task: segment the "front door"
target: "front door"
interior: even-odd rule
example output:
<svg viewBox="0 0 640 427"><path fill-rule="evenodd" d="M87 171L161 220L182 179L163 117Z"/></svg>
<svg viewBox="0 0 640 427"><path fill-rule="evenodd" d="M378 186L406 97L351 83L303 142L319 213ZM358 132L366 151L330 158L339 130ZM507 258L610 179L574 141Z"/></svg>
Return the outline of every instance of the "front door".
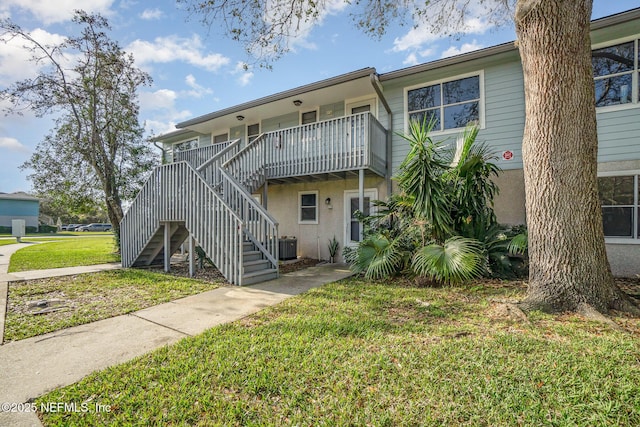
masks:
<svg viewBox="0 0 640 427"><path fill-rule="evenodd" d="M359 194L357 190L353 191L345 191L345 234L344 238L345 246L355 246L361 239L360 234L362 225L355 217L355 213L359 207ZM372 207L370 202L377 198L377 189L369 189L364 191L364 203L363 210L365 215L370 215Z"/></svg>

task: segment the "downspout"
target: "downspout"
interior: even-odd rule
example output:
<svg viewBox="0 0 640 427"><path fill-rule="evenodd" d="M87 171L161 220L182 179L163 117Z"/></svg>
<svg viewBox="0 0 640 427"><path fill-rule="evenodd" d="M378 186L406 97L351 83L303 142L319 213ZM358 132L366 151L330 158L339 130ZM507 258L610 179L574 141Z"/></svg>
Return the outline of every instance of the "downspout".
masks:
<svg viewBox="0 0 640 427"><path fill-rule="evenodd" d="M157 145L157 141L153 141L153 145L157 148L162 151L161 164L165 164L166 162L166 150L161 146Z"/></svg>
<svg viewBox="0 0 640 427"><path fill-rule="evenodd" d="M393 131L393 113L384 95L378 74L374 72L370 74L371 83L373 87L384 107L387 113L388 125L387 123L386 146L386 162L385 181L387 185L387 197L391 196L392 188L391 176L392 160L392 151L391 146Z"/></svg>

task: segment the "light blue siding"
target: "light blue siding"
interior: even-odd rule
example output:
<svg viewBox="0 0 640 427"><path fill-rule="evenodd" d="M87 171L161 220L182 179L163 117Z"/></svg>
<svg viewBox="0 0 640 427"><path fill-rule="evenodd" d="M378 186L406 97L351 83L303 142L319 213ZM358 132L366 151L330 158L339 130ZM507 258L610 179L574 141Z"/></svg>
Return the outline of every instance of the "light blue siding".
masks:
<svg viewBox="0 0 640 427"><path fill-rule="evenodd" d="M36 200L32 201L24 200L0 200L0 216L12 216L16 217L29 216L39 216L39 202Z"/></svg>
<svg viewBox="0 0 640 427"><path fill-rule="evenodd" d="M338 102L328 105L324 105L320 107L320 111L319 120L326 120L338 117L341 117L345 115L345 107L344 102Z"/></svg>
<svg viewBox="0 0 640 427"><path fill-rule="evenodd" d="M465 68L457 67L446 73L441 70L437 72L426 72L385 84L385 95L389 104L394 112L393 127L395 132L404 132L406 118L405 113L406 109L404 97L405 88L442 79L444 75L450 79L462 74L483 71L484 81L484 118L485 126L479 133L478 140L486 142L498 156L505 150L513 151L514 157L509 161L499 161L500 166L504 169L516 169L522 167L521 152L521 146L524 124L524 96L522 72L518 56L512 56L511 60L506 61L502 57L498 63L479 63L475 66L471 63L466 64ZM394 133L392 145L393 161L394 172L408 153L408 143L402 138ZM444 134L436 138L455 141L458 132Z"/></svg>
<svg viewBox="0 0 640 427"><path fill-rule="evenodd" d="M598 141L599 145L598 154L598 161L603 162L632 160L636 160L640 159L640 105L635 107L618 110L597 113L598 125Z"/></svg>
<svg viewBox="0 0 640 427"><path fill-rule="evenodd" d="M293 127L299 125L299 114L297 111L291 113L263 120L262 123L262 132L266 132Z"/></svg>

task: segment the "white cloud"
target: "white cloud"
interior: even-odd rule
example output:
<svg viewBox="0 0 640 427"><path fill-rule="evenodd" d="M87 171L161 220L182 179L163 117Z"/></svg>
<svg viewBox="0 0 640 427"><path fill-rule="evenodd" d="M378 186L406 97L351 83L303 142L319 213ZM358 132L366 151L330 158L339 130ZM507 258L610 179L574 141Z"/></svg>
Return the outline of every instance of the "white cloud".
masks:
<svg viewBox="0 0 640 427"><path fill-rule="evenodd" d="M153 9L145 9L140 16L142 20L158 20L164 17L164 12L161 10L157 8Z"/></svg>
<svg viewBox="0 0 640 427"><path fill-rule="evenodd" d="M187 92L187 95L191 97L200 98L206 94L212 94L213 92L212 88L207 88L197 83L196 79L191 73L185 77L185 82L192 90Z"/></svg>
<svg viewBox="0 0 640 427"><path fill-rule="evenodd" d="M457 6L460 10L454 11L451 16L453 21L450 27L445 29L450 33L454 33L462 35L479 35L483 34L495 26L492 15L495 8L500 7L499 0L492 0L483 2L470 3L466 1L460 1ZM392 51L394 52L417 51L423 49L425 45L429 44L446 37L445 32L439 31L429 19L433 19L431 15L415 22L414 26L405 35L394 40ZM464 19L460 18L460 11L466 8L464 14ZM445 2L440 5L451 7L451 3ZM438 14L437 8L433 13Z"/></svg>
<svg viewBox="0 0 640 427"><path fill-rule="evenodd" d="M160 110L165 110L174 108L175 102L179 95L175 91L167 89L160 89L154 92L140 92L139 97L141 109L149 111Z"/></svg>
<svg viewBox="0 0 640 427"><path fill-rule="evenodd" d="M167 63L175 61L181 61L211 71L216 71L230 62L229 58L221 54L213 53L208 54L204 52L205 47L202 42L199 36L195 35L190 38L184 38L173 35L165 37L158 37L152 42L141 40L137 40L131 43L125 50L133 54L139 66L155 63Z"/></svg>
<svg viewBox="0 0 640 427"><path fill-rule="evenodd" d="M30 149L18 141L17 139L9 137L0 137L0 149L6 149L10 151L27 153L30 152Z"/></svg>
<svg viewBox="0 0 640 427"><path fill-rule="evenodd" d="M74 10L81 8L88 13L95 12L108 16L112 14L111 7L115 0L84 0L80 3L76 0L3 0L0 6L0 14L7 15L12 10L17 9L31 13L35 18L45 24L49 24L62 22L70 20L73 16Z"/></svg>
<svg viewBox="0 0 640 427"><path fill-rule="evenodd" d="M416 65L419 63L417 57L418 56L414 53L410 53L405 59L402 63L403 63L403 65L411 66Z"/></svg>
<svg viewBox="0 0 640 427"><path fill-rule="evenodd" d="M0 84L7 85L19 80L27 78L35 77L41 69L34 63L29 61L31 57L31 53L25 48L26 42L20 38L9 39L5 42L0 41ZM50 33L41 29L35 29L29 35L39 43L45 45L57 45L64 41L65 37L61 35Z"/></svg>
<svg viewBox="0 0 640 427"><path fill-rule="evenodd" d="M250 71L247 64L243 62L237 62L235 69L233 74L238 74L240 75L237 79L238 84L243 87L248 85L251 81L254 76L254 72Z"/></svg>
<svg viewBox="0 0 640 427"><path fill-rule="evenodd" d="M479 43L474 39L472 43L463 43L461 47L452 46L446 50L442 52L441 57L444 58L453 56L473 51L481 49L485 47L484 45Z"/></svg>
<svg viewBox="0 0 640 427"><path fill-rule="evenodd" d="M349 3L343 0L328 0L324 2L316 2L315 4L318 9L318 15L313 19L307 20L303 19L298 22L291 22L289 27L282 29L282 32L288 35L286 42L291 50L295 51L297 47L313 50L317 49L317 44L309 40L313 28L317 25L322 25L326 17L340 13L349 6ZM287 15L291 13L291 0L268 0L265 8L267 12L265 13L264 20L269 23L275 22L283 15Z"/></svg>

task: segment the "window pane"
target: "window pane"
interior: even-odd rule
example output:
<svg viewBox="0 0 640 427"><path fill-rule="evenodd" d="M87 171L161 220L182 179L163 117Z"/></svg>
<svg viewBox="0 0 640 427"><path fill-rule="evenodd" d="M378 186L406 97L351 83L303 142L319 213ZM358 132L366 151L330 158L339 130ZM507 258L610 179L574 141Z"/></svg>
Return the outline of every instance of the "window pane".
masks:
<svg viewBox="0 0 640 427"><path fill-rule="evenodd" d="M311 111L302 114L302 124L307 124L316 122L316 111Z"/></svg>
<svg viewBox="0 0 640 427"><path fill-rule="evenodd" d="M408 111L415 111L440 106L440 84L408 91Z"/></svg>
<svg viewBox="0 0 640 427"><path fill-rule="evenodd" d="M603 106L621 104L631 102L632 94L632 74L625 74L625 75L595 80L595 86L596 106L600 107Z"/></svg>
<svg viewBox="0 0 640 427"><path fill-rule="evenodd" d="M259 133L259 124L248 125L248 134L249 136L258 135Z"/></svg>
<svg viewBox="0 0 640 427"><path fill-rule="evenodd" d="M188 150L199 147L198 146L198 139L193 139L195 140L191 140L180 143L174 145L174 151L176 152Z"/></svg>
<svg viewBox="0 0 640 427"><path fill-rule="evenodd" d="M350 234L350 240L355 242L360 241L360 223L357 221L351 221Z"/></svg>
<svg viewBox="0 0 640 427"><path fill-rule="evenodd" d="M426 124L429 124L431 120L435 121L433 128L434 131L438 131L441 130L440 115L440 109L435 110L428 110L423 112L415 113L411 113L409 117L410 121L416 121L420 124L422 124L426 117Z"/></svg>
<svg viewBox="0 0 640 427"><path fill-rule="evenodd" d="M599 194L601 205L605 206L620 205L634 205L634 176L616 176L614 177L599 177L598 182Z"/></svg>
<svg viewBox="0 0 640 427"><path fill-rule="evenodd" d="M314 194L305 194L301 195L301 206L311 207L315 207L316 205L316 195Z"/></svg>
<svg viewBox="0 0 640 427"><path fill-rule="evenodd" d="M359 197L355 197L350 199L350 202L351 206L350 206L352 215L355 211L359 210ZM363 214L366 216L370 215L370 198L368 197L364 197Z"/></svg>
<svg viewBox="0 0 640 427"><path fill-rule="evenodd" d="M479 76L470 77L445 83L443 85L444 103L445 105L455 103L478 99L480 98L479 85Z"/></svg>
<svg viewBox="0 0 640 427"><path fill-rule="evenodd" d="M315 221L316 219L316 211L315 207L302 207L301 210L301 216L300 214L301 221Z"/></svg>
<svg viewBox="0 0 640 427"><path fill-rule="evenodd" d="M592 64L594 77L603 76L634 70L634 41L627 43L595 50L592 53Z"/></svg>
<svg viewBox="0 0 640 427"><path fill-rule="evenodd" d="M629 207L602 207L604 235L610 237L633 237L633 226L632 222L633 208Z"/></svg>
<svg viewBox="0 0 640 427"><path fill-rule="evenodd" d="M228 136L225 132L225 134L222 134L214 136L214 143L219 143L228 141Z"/></svg>
<svg viewBox="0 0 640 427"><path fill-rule="evenodd" d="M444 129L460 128L465 126L471 122L479 120L479 103L476 102L456 105L444 108Z"/></svg>

